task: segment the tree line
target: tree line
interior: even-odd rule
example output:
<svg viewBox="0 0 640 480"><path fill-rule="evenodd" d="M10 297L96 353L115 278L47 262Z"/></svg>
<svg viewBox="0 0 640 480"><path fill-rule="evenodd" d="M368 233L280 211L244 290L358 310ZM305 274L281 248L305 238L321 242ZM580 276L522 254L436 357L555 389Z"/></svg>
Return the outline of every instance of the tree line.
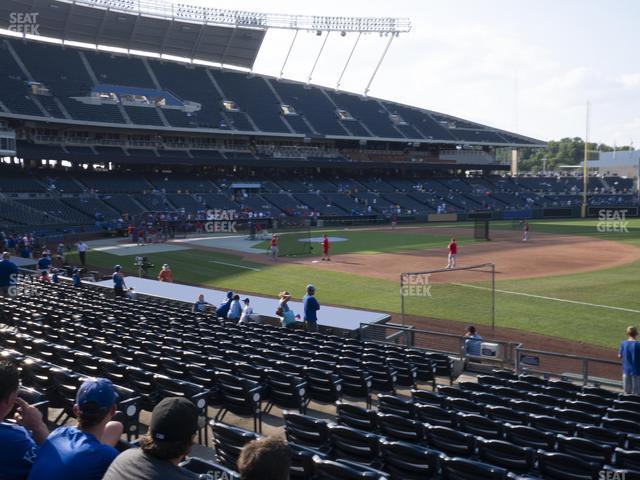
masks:
<svg viewBox="0 0 640 480"><path fill-rule="evenodd" d="M575 137L571 138L567 137L557 141L553 140L549 141L546 147L542 149L535 149L525 148L520 150L518 167L520 171L533 172L543 171L543 167L547 171L556 171L560 165L581 165L584 158L584 150L585 146L583 138ZM591 161L597 159L597 152L610 152L614 151L614 147L601 143L595 143L589 142L588 147L588 157ZM633 146L616 146L615 151L625 151L634 150Z"/></svg>

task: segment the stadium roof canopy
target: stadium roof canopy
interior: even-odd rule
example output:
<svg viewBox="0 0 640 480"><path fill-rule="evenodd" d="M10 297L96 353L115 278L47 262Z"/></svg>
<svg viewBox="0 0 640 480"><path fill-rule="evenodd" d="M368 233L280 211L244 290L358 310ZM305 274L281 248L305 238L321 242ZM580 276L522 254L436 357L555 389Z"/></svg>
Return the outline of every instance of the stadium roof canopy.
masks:
<svg viewBox="0 0 640 480"><path fill-rule="evenodd" d="M247 68L252 68L262 44L267 30L271 28L325 32L338 31L344 34L348 32L370 33L377 32L394 35L411 30L409 19L386 17L370 18L360 17L310 16L262 13L213 8L159 0L0 0L0 27L22 33L94 45L100 45L153 53ZM24 31L20 18L28 18L29 29ZM33 17L17 17L26 14Z"/></svg>
<svg viewBox="0 0 640 480"><path fill-rule="evenodd" d="M37 35L69 41L149 52L248 68L252 68L266 33L265 28L209 24L189 19L171 18L138 11L139 2L133 0L107 1L1 0L0 5L0 28L16 30L15 20L17 14L36 14ZM170 2L161 3L170 7Z"/></svg>

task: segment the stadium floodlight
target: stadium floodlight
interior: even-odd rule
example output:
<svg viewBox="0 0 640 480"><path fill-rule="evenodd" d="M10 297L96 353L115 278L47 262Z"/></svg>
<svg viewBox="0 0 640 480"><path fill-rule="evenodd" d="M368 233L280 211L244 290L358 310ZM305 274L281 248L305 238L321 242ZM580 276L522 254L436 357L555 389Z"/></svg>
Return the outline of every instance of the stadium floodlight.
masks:
<svg viewBox="0 0 640 480"><path fill-rule="evenodd" d="M87 6L145 16L198 23L261 29L286 29L327 32L331 31L342 32L376 33L376 32L396 34L409 32L412 24L408 18L381 17L344 17L276 14L204 7L183 3L173 3L156 0L55 0L61 2Z"/></svg>

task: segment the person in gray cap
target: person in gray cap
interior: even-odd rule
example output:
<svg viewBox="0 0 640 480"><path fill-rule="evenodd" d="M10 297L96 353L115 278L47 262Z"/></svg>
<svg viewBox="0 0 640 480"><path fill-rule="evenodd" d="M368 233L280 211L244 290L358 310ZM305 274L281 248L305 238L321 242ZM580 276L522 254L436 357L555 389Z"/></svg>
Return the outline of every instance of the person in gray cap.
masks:
<svg viewBox="0 0 640 480"><path fill-rule="evenodd" d="M308 284L306 288L306 294L303 298L304 320L306 330L314 332L318 330L317 321L317 311L320 310L320 305L315 296L315 288L312 284Z"/></svg>
<svg viewBox="0 0 640 480"><path fill-rule="evenodd" d="M148 433L139 440L140 448L129 449L118 456L110 466L102 480L190 480L200 478L197 474L177 466L191 451L198 428L198 412L196 407L189 399L177 397L169 397L160 401L153 410Z"/></svg>

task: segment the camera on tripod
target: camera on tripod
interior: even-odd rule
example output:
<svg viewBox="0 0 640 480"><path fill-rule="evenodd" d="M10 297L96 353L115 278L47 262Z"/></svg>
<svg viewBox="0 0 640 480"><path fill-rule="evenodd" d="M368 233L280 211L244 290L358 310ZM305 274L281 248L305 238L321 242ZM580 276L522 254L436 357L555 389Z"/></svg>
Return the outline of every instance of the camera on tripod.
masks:
<svg viewBox="0 0 640 480"><path fill-rule="evenodd" d="M144 256L136 256L134 259L134 266L137 268L139 277L143 278L147 278L150 269L154 268L154 265L149 261L148 257Z"/></svg>

